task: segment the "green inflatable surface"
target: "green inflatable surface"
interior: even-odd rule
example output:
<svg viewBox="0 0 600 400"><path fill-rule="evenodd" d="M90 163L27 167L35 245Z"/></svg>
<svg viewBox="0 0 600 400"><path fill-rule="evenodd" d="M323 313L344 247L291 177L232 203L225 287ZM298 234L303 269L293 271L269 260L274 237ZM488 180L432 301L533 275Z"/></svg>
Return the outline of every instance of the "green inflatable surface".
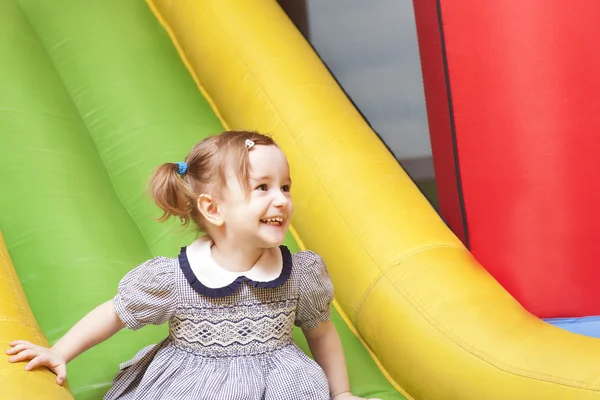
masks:
<svg viewBox="0 0 600 400"><path fill-rule="evenodd" d="M125 273L140 263L157 255L174 256L195 238L195 232L182 230L176 220L162 225L154 220L160 214L147 195L147 182L152 170L162 162L182 160L193 144L224 129L185 68L168 37L142 0L1 0L0 5L0 189L0 227L35 316L50 342L54 343L79 319L99 304L114 296L119 281ZM75 359L68 365L68 380L77 400L102 399L120 365L141 348L162 339L167 333L166 326L151 326L135 332L125 330ZM353 389L357 395L394 399L404 399L382 375L365 349L333 309L333 318L343 340ZM295 339L308 354L308 349L301 332L295 330ZM286 243L293 252L299 249L290 237Z"/></svg>

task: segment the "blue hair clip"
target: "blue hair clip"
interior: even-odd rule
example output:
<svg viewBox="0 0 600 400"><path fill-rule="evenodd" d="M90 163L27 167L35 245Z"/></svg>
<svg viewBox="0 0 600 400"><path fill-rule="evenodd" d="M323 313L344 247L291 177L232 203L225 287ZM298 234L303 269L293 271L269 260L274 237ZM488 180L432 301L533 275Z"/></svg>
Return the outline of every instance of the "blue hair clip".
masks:
<svg viewBox="0 0 600 400"><path fill-rule="evenodd" d="M183 175L187 170L188 166L186 162L179 162L175 163L178 165L178 173L179 175Z"/></svg>

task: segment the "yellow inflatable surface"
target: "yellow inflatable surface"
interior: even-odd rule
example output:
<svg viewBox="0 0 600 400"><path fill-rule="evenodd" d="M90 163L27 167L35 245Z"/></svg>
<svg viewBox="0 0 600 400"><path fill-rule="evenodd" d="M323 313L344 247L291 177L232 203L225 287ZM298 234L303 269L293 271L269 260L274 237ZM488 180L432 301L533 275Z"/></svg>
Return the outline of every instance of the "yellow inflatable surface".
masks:
<svg viewBox="0 0 600 400"><path fill-rule="evenodd" d="M312 49L273 0L178 0L153 0L152 7L172 35L202 89L213 100L215 108L230 127L272 132L289 156L293 170L303 172L292 177L298 194L294 226L307 245L325 257L337 288L337 300L393 379L415 399L453 399L470 400L493 399L600 399L600 341L564 331L538 320L523 309L479 264L448 229L388 151L345 96ZM251 52L244 44L253 42Z"/></svg>
<svg viewBox="0 0 600 400"><path fill-rule="evenodd" d="M31 311L27 300L13 266L1 233L0 234L0 348L5 349L9 348L9 343L17 338L48 346L48 342L42 333ZM56 375L47 369L37 369L28 373L23 372L24 364L6 364L0 370L0 382L5 382L0 387L0 400L25 400L34 399L73 400L67 386L63 387L56 384ZM19 381L23 382L21 385L7 384ZM23 380L27 373L27 380Z"/></svg>

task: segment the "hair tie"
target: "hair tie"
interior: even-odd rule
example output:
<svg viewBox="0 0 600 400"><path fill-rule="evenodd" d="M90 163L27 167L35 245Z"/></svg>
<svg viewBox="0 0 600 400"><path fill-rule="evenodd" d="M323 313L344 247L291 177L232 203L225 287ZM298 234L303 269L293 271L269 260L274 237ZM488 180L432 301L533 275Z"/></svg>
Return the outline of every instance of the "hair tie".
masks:
<svg viewBox="0 0 600 400"><path fill-rule="evenodd" d="M178 165L178 173L179 175L183 175L187 170L188 166L186 162L179 162L175 163Z"/></svg>
<svg viewBox="0 0 600 400"><path fill-rule="evenodd" d="M245 142L245 144L248 149L252 148L255 144L252 140L248 139L246 139Z"/></svg>

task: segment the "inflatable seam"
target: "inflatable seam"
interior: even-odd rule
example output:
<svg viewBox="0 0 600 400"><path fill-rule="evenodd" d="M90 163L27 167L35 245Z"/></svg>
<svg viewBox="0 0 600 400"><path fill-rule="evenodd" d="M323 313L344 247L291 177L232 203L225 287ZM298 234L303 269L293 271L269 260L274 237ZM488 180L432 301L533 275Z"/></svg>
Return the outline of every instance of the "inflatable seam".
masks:
<svg viewBox="0 0 600 400"><path fill-rule="evenodd" d="M579 389L597 392L600 391L600 387L596 385L591 385L585 382L558 378L552 375L537 373L509 365L479 350L475 347L460 339L460 337L453 334L442 324L426 311L424 305L417 299L410 295L409 291L400 282L398 286L394 286L402 297L429 323L443 336L470 354L504 372L522 377ZM434 245L432 246L426 246L408 253L404 256L400 258L398 263L389 269L388 272L397 267L409 257L415 254L434 249L443 248L453 248L458 250L470 254L467 249L459 246L445 245ZM387 271L382 278L387 274Z"/></svg>
<svg viewBox="0 0 600 400"><path fill-rule="evenodd" d="M4 251L0 251L0 262L2 263L4 271L2 271L3 275L7 277L13 297L17 299L20 316L22 317L22 321L18 321L13 319L2 319L5 320L12 320L21 323L25 322L27 327L29 327L34 334L38 343L42 345L44 341L34 323L29 317L22 299L18 292L16 284L14 280L14 274L10 272L9 261Z"/></svg>
<svg viewBox="0 0 600 400"><path fill-rule="evenodd" d="M382 278L389 272L409 258L416 254L418 254L428 250L442 248L454 248L461 249L461 247L455 245L443 244L432 244L430 245L422 246L414 249L403 254L397 257L392 261L390 263L392 266L379 274L375 278L372 283L370 287L361 297L357 305L356 311L355 313L358 322L364 304L371 293L373 289ZM379 267L380 271L383 270Z"/></svg>

